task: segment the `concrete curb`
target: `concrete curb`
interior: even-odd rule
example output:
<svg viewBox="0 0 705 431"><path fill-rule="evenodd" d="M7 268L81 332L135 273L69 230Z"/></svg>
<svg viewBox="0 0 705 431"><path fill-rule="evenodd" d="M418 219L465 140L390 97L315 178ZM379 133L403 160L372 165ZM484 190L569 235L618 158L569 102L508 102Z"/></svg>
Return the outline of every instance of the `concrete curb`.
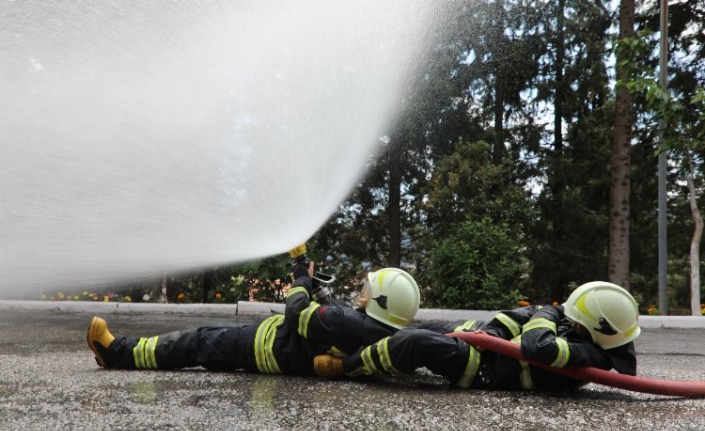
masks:
<svg viewBox="0 0 705 431"><path fill-rule="evenodd" d="M236 304L175 304L108 302L64 301L4 300L0 300L0 310L48 311L68 313L121 314L181 314L210 316L261 315L284 311L284 304L240 301ZM416 315L416 321L449 321L469 319L488 320L494 316L495 311L479 310L463 310L433 309L421 308ZM641 315L639 319L640 327L645 328L662 328L705 329L705 316L651 316Z"/></svg>
<svg viewBox="0 0 705 431"><path fill-rule="evenodd" d="M123 314L147 314L151 313L172 314L179 314L225 316L237 315L238 306L234 304L169 304L147 303L105 302L71 301L43 301L21 300L0 300L0 310L48 311L67 313Z"/></svg>

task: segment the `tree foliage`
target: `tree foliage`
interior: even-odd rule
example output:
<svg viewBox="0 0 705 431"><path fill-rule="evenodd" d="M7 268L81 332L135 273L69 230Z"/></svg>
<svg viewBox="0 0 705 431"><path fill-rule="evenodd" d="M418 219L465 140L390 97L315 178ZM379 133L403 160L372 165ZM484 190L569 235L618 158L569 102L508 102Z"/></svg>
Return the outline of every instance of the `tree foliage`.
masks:
<svg viewBox="0 0 705 431"><path fill-rule="evenodd" d="M431 263L426 278L431 286L423 291L424 298L429 305L442 308L479 309L495 310L514 307L523 297L517 287L517 281L521 277L523 266L521 255L521 237L517 237L507 222L497 223L488 216L479 220L470 219L457 223L452 234L438 242L430 254Z"/></svg>

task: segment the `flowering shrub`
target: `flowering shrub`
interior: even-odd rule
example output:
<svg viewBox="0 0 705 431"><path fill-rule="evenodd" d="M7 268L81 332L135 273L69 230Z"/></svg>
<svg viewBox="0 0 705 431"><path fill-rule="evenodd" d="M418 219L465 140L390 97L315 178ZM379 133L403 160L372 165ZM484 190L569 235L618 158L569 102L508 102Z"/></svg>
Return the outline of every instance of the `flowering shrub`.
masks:
<svg viewBox="0 0 705 431"><path fill-rule="evenodd" d="M208 293L208 300L212 303L236 303L240 300L247 300L247 297L251 295L250 290L250 286L242 275L232 276L228 282L219 284L215 290Z"/></svg>
<svg viewBox="0 0 705 431"><path fill-rule="evenodd" d="M659 309L654 304L647 309L647 314L656 316L660 315Z"/></svg>
<svg viewBox="0 0 705 431"><path fill-rule="evenodd" d="M531 305L531 303L527 300L519 300L518 303L520 307L523 307ZM560 305L558 301L554 301L550 304L554 307L556 307ZM545 304L540 304L543 305L547 305Z"/></svg>
<svg viewBox="0 0 705 431"><path fill-rule="evenodd" d="M40 298L41 300L62 301L91 301L114 302L132 302L132 298L129 294L105 293L101 293L84 291L81 295L77 294L65 293L61 291L54 295L48 296L45 294L41 294Z"/></svg>

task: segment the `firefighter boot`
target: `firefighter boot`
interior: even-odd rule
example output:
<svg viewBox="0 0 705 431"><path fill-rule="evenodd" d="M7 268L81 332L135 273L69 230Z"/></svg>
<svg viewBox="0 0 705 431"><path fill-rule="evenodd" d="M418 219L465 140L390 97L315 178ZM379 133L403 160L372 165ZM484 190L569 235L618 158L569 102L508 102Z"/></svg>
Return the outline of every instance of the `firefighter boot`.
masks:
<svg viewBox="0 0 705 431"><path fill-rule="evenodd" d="M105 368L107 364L105 360L108 354L108 348L115 338L109 331L105 320L96 316L90 322L87 333L87 343L89 347L93 352L98 365Z"/></svg>
<svg viewBox="0 0 705 431"><path fill-rule="evenodd" d="M344 375L343 366L343 358L333 356L331 355L325 354L323 355L319 355L314 358L314 370L316 374L322 377L329 378Z"/></svg>

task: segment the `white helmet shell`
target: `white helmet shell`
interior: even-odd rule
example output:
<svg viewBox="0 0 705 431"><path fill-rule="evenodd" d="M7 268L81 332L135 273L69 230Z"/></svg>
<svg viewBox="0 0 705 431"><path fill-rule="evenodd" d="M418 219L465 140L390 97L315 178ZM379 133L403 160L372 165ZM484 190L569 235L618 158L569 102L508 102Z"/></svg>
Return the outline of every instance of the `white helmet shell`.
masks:
<svg viewBox="0 0 705 431"><path fill-rule="evenodd" d="M570 319L584 326L590 333L594 342L605 349L615 348L631 342L639 336L641 331L638 325L638 307L636 302L629 292L617 285L608 282L596 281L581 285L571 293L564 305L565 315Z"/></svg>
<svg viewBox="0 0 705 431"><path fill-rule="evenodd" d="M367 315L387 325L400 329L412 321L419 307L420 299L420 294L417 284L412 276L403 270L396 268L384 268L368 274L369 288L369 301L366 308Z"/></svg>

